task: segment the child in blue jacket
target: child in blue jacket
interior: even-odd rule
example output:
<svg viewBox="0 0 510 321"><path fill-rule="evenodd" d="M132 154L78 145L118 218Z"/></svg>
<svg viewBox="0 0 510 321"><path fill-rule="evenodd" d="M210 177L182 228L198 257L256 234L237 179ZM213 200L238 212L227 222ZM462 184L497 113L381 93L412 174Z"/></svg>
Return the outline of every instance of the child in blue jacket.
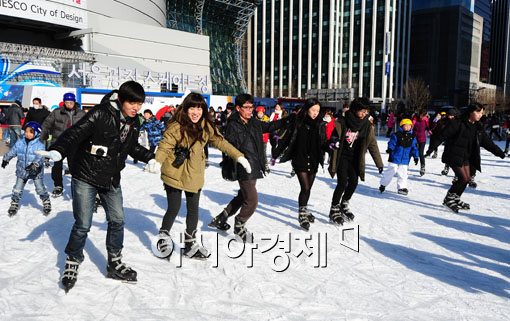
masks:
<svg viewBox="0 0 510 321"><path fill-rule="evenodd" d="M1 166L4 169L12 158L17 157L16 172L17 179L13 189L10 208L8 210L9 217L17 214L19 207L19 203L23 193L24 188L28 180L32 179L36 188L36 192L40 197L43 203L43 211L44 215L48 215L51 211L51 202L47 191L43 182L44 162L43 158L35 152L38 151L45 151L45 146L39 139L41 129L40 125L34 121L30 121L24 127L25 134L23 138L18 140L10 150L3 158Z"/></svg>
<svg viewBox="0 0 510 321"><path fill-rule="evenodd" d="M400 126L396 133L391 134L388 144L389 162L382 178L381 178L379 190L383 193L395 174L396 173L398 178L397 183L398 193L404 195L408 194L407 184L408 176L408 166L412 155L415 165L418 165L419 156L419 152L417 140L412 130L412 121L409 119L404 119L400 122Z"/></svg>

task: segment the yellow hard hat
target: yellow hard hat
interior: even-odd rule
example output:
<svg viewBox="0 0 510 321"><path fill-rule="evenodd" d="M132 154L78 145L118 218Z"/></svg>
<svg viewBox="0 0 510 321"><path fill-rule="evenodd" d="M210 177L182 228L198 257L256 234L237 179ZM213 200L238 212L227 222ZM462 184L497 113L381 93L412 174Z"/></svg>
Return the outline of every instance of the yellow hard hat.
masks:
<svg viewBox="0 0 510 321"><path fill-rule="evenodd" d="M445 114L446 116L446 112L442 111L444 112L439 113L444 116Z"/></svg>
<svg viewBox="0 0 510 321"><path fill-rule="evenodd" d="M399 125L400 127L407 124L412 126L412 124L413 124L411 120L407 118L403 119L402 119Z"/></svg>

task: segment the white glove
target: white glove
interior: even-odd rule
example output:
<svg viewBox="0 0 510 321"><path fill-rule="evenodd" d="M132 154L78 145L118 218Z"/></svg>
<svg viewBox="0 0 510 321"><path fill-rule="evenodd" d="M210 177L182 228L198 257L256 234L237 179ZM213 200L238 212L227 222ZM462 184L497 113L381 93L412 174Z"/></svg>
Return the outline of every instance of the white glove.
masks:
<svg viewBox="0 0 510 321"><path fill-rule="evenodd" d="M251 167L249 161L243 156L242 156L237 159L237 162L243 166L246 172L249 174L251 173Z"/></svg>
<svg viewBox="0 0 510 321"><path fill-rule="evenodd" d="M43 157L48 158L55 162L62 160L62 156L59 152L55 150L47 151L39 150L41 151L36 151L35 153Z"/></svg>
<svg viewBox="0 0 510 321"><path fill-rule="evenodd" d="M150 173L157 174L161 172L161 164L154 159L151 159L147 164L147 171Z"/></svg>

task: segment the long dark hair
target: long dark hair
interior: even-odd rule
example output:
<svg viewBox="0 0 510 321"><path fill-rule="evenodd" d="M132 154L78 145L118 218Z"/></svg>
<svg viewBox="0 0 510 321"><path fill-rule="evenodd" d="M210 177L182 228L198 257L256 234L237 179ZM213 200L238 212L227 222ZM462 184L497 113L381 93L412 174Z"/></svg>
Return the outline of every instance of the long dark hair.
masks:
<svg viewBox="0 0 510 321"><path fill-rule="evenodd" d="M189 93L176 110L174 117L170 120L169 124L177 121L180 125L181 141L178 143L181 144L186 133L192 142L194 142L198 140L204 142L203 133L204 129L209 136L210 134L210 128L213 128L213 134L219 134L214 124L209 120L207 103L202 95L197 93ZM202 115L200 119L197 123L193 123L187 114L190 107L200 107L202 110ZM205 120L205 130L202 126L202 120ZM211 126L207 126L208 123Z"/></svg>
<svg viewBox="0 0 510 321"><path fill-rule="evenodd" d="M303 122L305 119L307 115L309 109L314 106L317 105L322 106L317 98L313 97L314 98L308 98L305 102L304 104L299 111L297 115L297 119L299 123ZM319 114L315 120L318 121L321 113L319 113Z"/></svg>

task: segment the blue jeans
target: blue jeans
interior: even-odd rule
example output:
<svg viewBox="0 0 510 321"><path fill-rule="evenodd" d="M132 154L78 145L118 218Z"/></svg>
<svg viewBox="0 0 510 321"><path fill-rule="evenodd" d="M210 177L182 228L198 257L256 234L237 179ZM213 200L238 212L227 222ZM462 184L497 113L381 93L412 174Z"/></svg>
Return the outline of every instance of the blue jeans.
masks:
<svg viewBox="0 0 510 321"><path fill-rule="evenodd" d="M9 134L10 140L9 147L12 148L16 142L21 136L22 134L21 129L22 128L18 126L14 127L12 125L9 129Z"/></svg>
<svg viewBox="0 0 510 321"><path fill-rule="evenodd" d="M9 140L9 128L7 127L3 127L2 130L2 140L5 141Z"/></svg>
<svg viewBox="0 0 510 321"><path fill-rule="evenodd" d="M85 246L87 235L90 230L92 223L92 219L96 194L100 197L102 205L106 213L108 224L106 239L106 246L108 253L117 253L121 251L123 247L124 231L124 217L122 192L120 186L116 188L112 186L109 190L99 189L83 181L73 178L71 184L73 209L73 213L75 220L65 251L66 254L80 262L84 260L83 250Z"/></svg>
<svg viewBox="0 0 510 321"><path fill-rule="evenodd" d="M29 179L23 179L18 177L12 191L12 196L11 198L13 202L19 203L20 199L21 199L23 194L24 188L28 180ZM42 201L49 199L49 195L46 189L42 178L38 178L40 179L33 179L34 183L36 191L36 192L40 197Z"/></svg>

